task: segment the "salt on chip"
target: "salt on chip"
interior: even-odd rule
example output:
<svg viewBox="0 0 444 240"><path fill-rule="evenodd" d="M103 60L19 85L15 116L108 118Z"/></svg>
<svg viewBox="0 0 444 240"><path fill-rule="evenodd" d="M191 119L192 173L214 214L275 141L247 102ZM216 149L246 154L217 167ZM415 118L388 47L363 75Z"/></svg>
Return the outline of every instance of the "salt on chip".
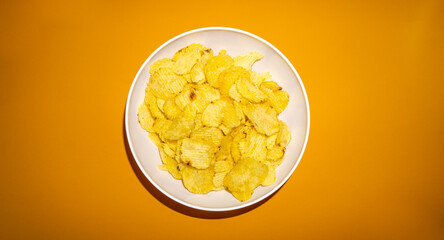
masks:
<svg viewBox="0 0 444 240"><path fill-rule="evenodd" d="M258 61L262 59L264 57L263 54L262 54L258 52L252 52L238 56L233 59L234 61L233 65L242 67L248 70L251 70L253 64Z"/></svg>
<svg viewBox="0 0 444 240"><path fill-rule="evenodd" d="M182 163L178 165L180 172L182 176L182 180L183 184L187 190L193 193L198 194L205 194L213 190L214 186L213 181L214 171L212 168L202 169L196 169L185 164Z"/></svg>

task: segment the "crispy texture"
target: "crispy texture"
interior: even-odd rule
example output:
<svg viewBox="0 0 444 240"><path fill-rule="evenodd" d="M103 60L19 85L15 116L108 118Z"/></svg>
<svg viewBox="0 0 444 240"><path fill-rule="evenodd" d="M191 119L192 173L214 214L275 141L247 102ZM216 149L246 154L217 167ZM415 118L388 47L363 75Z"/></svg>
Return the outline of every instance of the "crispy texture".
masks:
<svg viewBox="0 0 444 240"><path fill-rule="evenodd" d="M215 155L218 148L213 144L211 142L196 138L185 138L182 143L181 150L181 156L180 158L182 162L188 165L197 169L205 169L210 167L211 163L215 161Z"/></svg>
<svg viewBox="0 0 444 240"><path fill-rule="evenodd" d="M274 109L265 104L249 104L244 107L244 112L249 119L250 119L257 131L268 136L273 134L279 132L280 126L279 120L277 119L277 115Z"/></svg>
<svg viewBox="0 0 444 240"><path fill-rule="evenodd" d="M258 73L251 70L254 63L264 57L259 52L253 52L232 58L222 49L216 57L211 49L199 44L191 44L176 53L172 59L165 58L155 61L150 67L150 78L146 88L144 100L138 110L138 117L141 127L147 131L150 139L158 148L162 163L158 168L168 172L176 179L181 179L185 188L192 193L205 194L211 191L228 190L238 201L246 201L250 199L256 187L272 185L276 180L276 169L284 159L286 147L291 139L290 128L276 117L288 106L289 96L277 83L273 82L270 72Z"/></svg>
<svg viewBox="0 0 444 240"><path fill-rule="evenodd" d="M227 55L225 51L220 51L218 56L212 57L214 58L209 59L204 68L204 72L207 80L208 82L212 87L219 88L219 76L224 70L229 68L233 63L233 59L228 55Z"/></svg>
<svg viewBox="0 0 444 240"><path fill-rule="evenodd" d="M241 158L226 176L225 175L224 184L230 192L234 193L245 194L250 194L251 195L255 188L259 186L264 181L267 176L268 172L268 166L261 162L251 158ZM245 198L240 197L239 201L245 201Z"/></svg>
<svg viewBox="0 0 444 240"><path fill-rule="evenodd" d="M212 168L204 169L198 169L188 166L182 163L177 166L179 166L179 170L182 176L182 180L183 184L187 190L193 193L198 194L205 194L213 190L214 186L213 181L214 171Z"/></svg>
<svg viewBox="0 0 444 240"><path fill-rule="evenodd" d="M253 64L258 61L264 57L263 54L262 54L258 52L252 52L238 56L234 58L234 63L233 63L235 66L239 66L244 68L248 70L251 70Z"/></svg>

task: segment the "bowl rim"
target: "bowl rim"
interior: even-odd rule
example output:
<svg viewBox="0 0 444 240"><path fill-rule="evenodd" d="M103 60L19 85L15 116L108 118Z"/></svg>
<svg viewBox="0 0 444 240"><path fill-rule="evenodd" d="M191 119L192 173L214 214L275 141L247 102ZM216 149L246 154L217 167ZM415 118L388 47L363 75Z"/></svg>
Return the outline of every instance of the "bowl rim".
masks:
<svg viewBox="0 0 444 240"><path fill-rule="evenodd" d="M246 31L234 28L226 27L205 27L188 31L178 35L165 42L152 53L150 55L139 69L133 81L130 89L128 95L125 108L125 123L126 135L131 152L139 168L143 173L144 175L158 190L171 199L181 204L194 209L206 211L219 212L236 210L250 206L262 201L274 193L286 183L297 167L305 151L309 135L310 125L310 109L307 94L303 83L297 71L288 59L275 47L270 43L260 37ZM159 51L172 42L187 35L199 32L208 31L212 31L214 30L229 31L243 34L253 38L265 44L271 48L283 58L296 76L301 87L305 102L305 105L307 113L307 127L304 141L301 152L295 164L287 176L277 185L267 193L261 197L253 201L238 205L238 206L219 208L203 207L185 202L171 195L158 185L156 183L147 173L142 166L142 165L134 151L129 129L129 106L131 97L133 93L134 86L142 71L146 66L147 64Z"/></svg>

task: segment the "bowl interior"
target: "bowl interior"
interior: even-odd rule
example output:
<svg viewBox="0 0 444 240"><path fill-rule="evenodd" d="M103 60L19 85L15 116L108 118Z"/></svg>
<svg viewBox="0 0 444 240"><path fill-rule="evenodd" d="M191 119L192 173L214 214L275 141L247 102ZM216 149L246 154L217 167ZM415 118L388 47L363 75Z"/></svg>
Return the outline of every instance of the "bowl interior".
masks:
<svg viewBox="0 0 444 240"><path fill-rule="evenodd" d="M218 211L235 209L247 206L263 199L278 189L288 178L297 166L304 148L308 133L309 115L308 104L305 97L305 91L291 65L272 47L262 40L254 36L239 30L211 28L203 30L199 30L184 34L170 41L151 55L139 71L129 95L126 114L128 140L134 156L140 167L150 181L165 194L178 202L197 209ZM226 191L213 191L205 195L192 194L185 189L180 181L175 179L167 172L158 170L157 166L162 163L156 146L150 141L145 131L139 126L137 116L138 106L143 102L146 85L149 79L149 66L158 59L165 58L171 58L175 52L192 43L199 43L213 49L215 55L222 49L226 49L228 54L234 57L238 55L252 51L259 51L265 56L262 60L254 64L253 70L257 72L270 72L274 81L280 85L289 93L290 99L288 106L279 118L288 124L291 130L291 141L288 146L283 162L276 170L276 181L273 185L265 187L258 187L250 200L241 203Z"/></svg>

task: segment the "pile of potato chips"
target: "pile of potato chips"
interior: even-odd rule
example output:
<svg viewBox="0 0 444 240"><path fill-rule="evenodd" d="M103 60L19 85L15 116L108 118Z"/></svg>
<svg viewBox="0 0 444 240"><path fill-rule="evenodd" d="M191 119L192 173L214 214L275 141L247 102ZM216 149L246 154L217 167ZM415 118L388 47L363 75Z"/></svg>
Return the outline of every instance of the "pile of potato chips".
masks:
<svg viewBox="0 0 444 240"><path fill-rule="evenodd" d="M169 172L175 179L181 179L186 189L193 193L205 194L213 190L228 190L240 201L247 201L259 185L268 186L275 182L275 169L281 163L285 153L285 148L290 140L290 131L288 126L276 117L287 107L289 96L277 83L273 82L270 73L257 73L251 70L254 63L264 57L260 52L253 52L233 58L226 54L224 49L215 57L212 50L199 44L192 44L177 52L172 59L161 59L150 65L150 78L147 86L144 102L138 109L138 117L141 127L149 132L149 137L158 147L163 164L158 168Z"/></svg>

